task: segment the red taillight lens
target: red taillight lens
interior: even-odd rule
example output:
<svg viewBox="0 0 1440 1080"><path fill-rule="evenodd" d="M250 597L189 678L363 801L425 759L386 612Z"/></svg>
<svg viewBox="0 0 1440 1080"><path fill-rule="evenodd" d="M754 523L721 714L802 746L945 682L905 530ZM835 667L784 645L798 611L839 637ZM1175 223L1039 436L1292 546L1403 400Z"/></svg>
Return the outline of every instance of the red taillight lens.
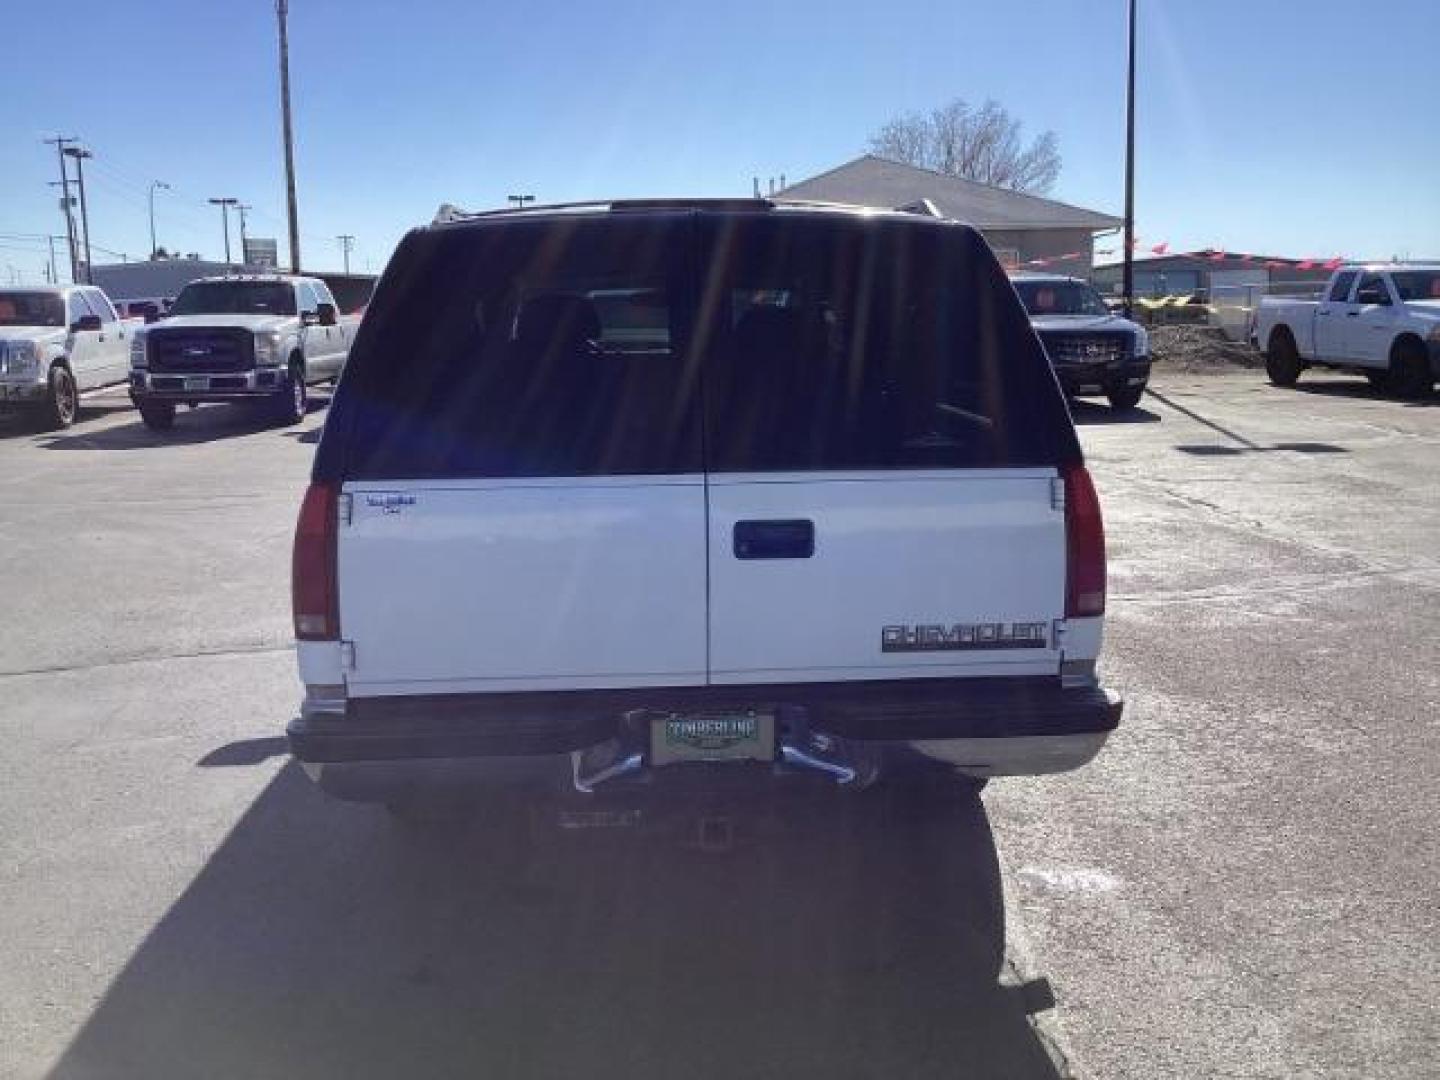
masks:
<svg viewBox="0 0 1440 1080"><path fill-rule="evenodd" d="M331 640L339 637L336 561L337 535L338 489L335 485L312 483L306 491L296 527L292 561L292 600L295 635L298 640Z"/></svg>
<svg viewBox="0 0 1440 1080"><path fill-rule="evenodd" d="M1066 617L1098 616L1104 614L1106 597L1106 561L1104 531L1100 505L1092 480L1083 465L1076 464L1064 468L1062 473L1065 487L1065 515L1067 550Z"/></svg>

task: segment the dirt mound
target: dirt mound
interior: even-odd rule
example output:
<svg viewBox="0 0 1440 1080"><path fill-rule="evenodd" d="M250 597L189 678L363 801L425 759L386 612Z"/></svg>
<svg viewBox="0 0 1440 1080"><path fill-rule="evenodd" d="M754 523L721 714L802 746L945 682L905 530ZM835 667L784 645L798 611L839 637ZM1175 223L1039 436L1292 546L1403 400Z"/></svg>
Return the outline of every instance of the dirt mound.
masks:
<svg viewBox="0 0 1440 1080"><path fill-rule="evenodd" d="M1218 327L1192 325L1167 325L1150 329L1153 363L1158 369L1191 373L1219 372L1241 368L1253 369L1263 365L1263 358L1249 343L1230 341Z"/></svg>

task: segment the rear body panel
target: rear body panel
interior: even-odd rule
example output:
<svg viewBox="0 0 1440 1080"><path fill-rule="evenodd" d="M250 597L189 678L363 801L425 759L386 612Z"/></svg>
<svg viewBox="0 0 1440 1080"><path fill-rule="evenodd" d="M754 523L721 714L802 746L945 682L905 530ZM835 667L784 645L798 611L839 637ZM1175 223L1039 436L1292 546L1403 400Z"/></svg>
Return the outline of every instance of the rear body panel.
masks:
<svg viewBox="0 0 1440 1080"><path fill-rule="evenodd" d="M706 677L704 479L692 477L347 484L353 520L339 532L341 631L354 648L354 669L347 680L354 696L696 684Z"/></svg>
<svg viewBox="0 0 1440 1080"><path fill-rule="evenodd" d="M1063 616L1065 577L1064 512L1052 505L1052 469L833 474L719 475L710 479L711 678L716 684L934 677L1056 674L1059 662L1052 625ZM739 558L734 547L737 523L770 520L813 522L814 552L808 557Z"/></svg>

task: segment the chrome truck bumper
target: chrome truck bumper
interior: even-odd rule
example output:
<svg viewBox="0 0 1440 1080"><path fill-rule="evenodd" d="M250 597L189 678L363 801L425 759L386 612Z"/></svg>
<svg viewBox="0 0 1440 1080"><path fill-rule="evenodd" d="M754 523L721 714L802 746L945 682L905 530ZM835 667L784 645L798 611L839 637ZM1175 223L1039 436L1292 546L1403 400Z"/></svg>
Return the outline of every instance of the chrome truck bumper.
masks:
<svg viewBox="0 0 1440 1080"><path fill-rule="evenodd" d="M1062 688L1057 680L1001 680L996 679L761 687L707 687L665 692L669 701L655 701L655 690L590 694L496 695L327 701L305 708L287 729L292 753L318 785L340 798L388 802L396 793L436 787L517 787L587 796L653 787L762 779L784 782L802 777L837 789L858 790L913 772L951 771L978 778L1063 772L1083 765L1095 756L1119 721L1123 706L1119 696L1096 687ZM775 718L773 755L764 760L656 763L650 737L654 716L760 708Z"/></svg>
<svg viewBox="0 0 1440 1080"><path fill-rule="evenodd" d="M145 371L132 371L129 382L130 397L138 405L142 399L179 402L196 401L215 401L252 398L270 398L286 387L286 371L277 367L229 372L171 374Z"/></svg>

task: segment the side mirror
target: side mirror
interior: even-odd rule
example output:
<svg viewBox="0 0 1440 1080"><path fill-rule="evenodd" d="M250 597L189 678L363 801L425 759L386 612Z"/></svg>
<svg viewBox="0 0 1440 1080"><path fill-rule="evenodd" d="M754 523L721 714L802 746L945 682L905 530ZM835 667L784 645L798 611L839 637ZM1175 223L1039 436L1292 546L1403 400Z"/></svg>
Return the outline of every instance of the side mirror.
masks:
<svg viewBox="0 0 1440 1080"><path fill-rule="evenodd" d="M302 326L308 327L317 325L319 322L319 317L317 313L313 311L302 311L300 314L300 321Z"/></svg>
<svg viewBox="0 0 1440 1080"><path fill-rule="evenodd" d="M102 322L99 316L91 315L87 315L81 317L72 324L70 328L72 332L100 331L102 328Z"/></svg>
<svg viewBox="0 0 1440 1080"><path fill-rule="evenodd" d="M333 326L337 324L337 314L336 307L331 304L322 302L318 305L317 312L319 325L324 326Z"/></svg>

